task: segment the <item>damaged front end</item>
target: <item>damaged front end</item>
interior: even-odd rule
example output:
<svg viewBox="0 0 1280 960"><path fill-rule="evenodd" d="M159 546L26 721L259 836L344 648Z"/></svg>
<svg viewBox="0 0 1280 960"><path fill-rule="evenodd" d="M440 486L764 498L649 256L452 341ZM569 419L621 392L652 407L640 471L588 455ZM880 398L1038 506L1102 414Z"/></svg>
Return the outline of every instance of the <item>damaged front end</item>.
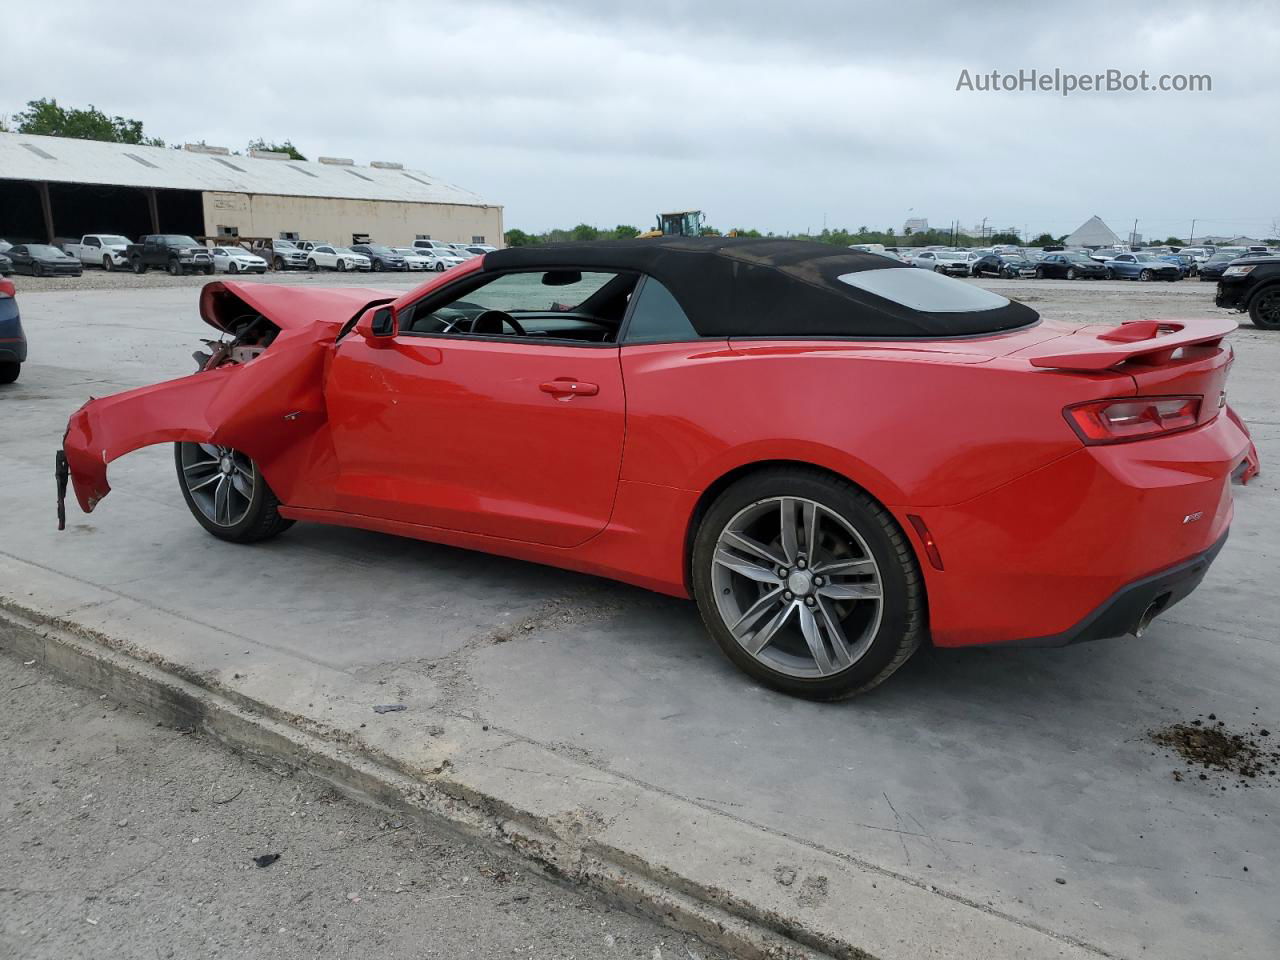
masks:
<svg viewBox="0 0 1280 960"><path fill-rule="evenodd" d="M207 350L194 353L199 371L192 375L89 401L71 416L56 462L59 530L65 526L64 500L68 478L81 509L88 514L108 494L107 465L118 457L147 445L177 442L212 444L240 450L256 462L276 494L284 502L301 502L333 466L323 391L324 373L339 330L370 306L368 289L306 289L272 285L217 282L205 285L200 298L201 318L223 334L222 339L206 341Z"/></svg>

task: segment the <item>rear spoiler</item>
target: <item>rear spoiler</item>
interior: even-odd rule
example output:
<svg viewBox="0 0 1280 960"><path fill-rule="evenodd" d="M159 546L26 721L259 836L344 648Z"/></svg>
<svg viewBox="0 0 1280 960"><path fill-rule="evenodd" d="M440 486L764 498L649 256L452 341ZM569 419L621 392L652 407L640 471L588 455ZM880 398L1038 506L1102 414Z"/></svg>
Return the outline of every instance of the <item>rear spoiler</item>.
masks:
<svg viewBox="0 0 1280 960"><path fill-rule="evenodd" d="M1217 347L1222 339L1237 328L1236 320L1224 317L1190 321L1145 320L1128 322L1098 334L1092 334L1086 328L1061 341L1084 340L1081 349L1045 356L1030 357L1028 362L1037 367L1086 372L1102 372L1127 362L1156 366L1168 363L1179 349L1194 347L1204 348L1204 353Z"/></svg>

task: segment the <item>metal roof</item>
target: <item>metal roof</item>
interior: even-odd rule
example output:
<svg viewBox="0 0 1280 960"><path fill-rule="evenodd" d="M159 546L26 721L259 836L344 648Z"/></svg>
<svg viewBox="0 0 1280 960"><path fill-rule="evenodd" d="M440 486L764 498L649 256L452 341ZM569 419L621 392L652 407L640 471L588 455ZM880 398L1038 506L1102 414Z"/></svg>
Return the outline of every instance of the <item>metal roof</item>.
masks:
<svg viewBox="0 0 1280 960"><path fill-rule="evenodd" d="M7 179L254 194L482 206L493 206L474 193L417 170L215 154L179 149L130 145L68 138L0 133L0 180Z"/></svg>

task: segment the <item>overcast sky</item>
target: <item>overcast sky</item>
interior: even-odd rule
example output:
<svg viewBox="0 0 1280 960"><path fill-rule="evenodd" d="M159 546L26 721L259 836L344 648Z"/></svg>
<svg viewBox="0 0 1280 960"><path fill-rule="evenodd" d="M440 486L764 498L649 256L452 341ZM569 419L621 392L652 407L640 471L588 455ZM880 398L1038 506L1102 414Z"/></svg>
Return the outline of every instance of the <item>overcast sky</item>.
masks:
<svg viewBox="0 0 1280 960"><path fill-rule="evenodd" d="M1123 235L1136 217L1145 236L1209 232L1274 236L1280 224L1280 130L1275 123L1280 85L1280 18L1273 3L967 3L741 0L582 2L405 2L113 3L13 4L0 31L0 114L15 114L30 99L46 96L143 120L148 133L172 144L200 140L241 150L250 138L290 139L306 154L400 161L471 189L504 206L506 227L648 224L658 210L698 207L719 227L749 226L780 232L843 226L900 227L909 215L942 227L953 221L1065 233L1096 212ZM962 70L1016 72L1020 69L1211 74L1212 93L986 93L955 90Z"/></svg>

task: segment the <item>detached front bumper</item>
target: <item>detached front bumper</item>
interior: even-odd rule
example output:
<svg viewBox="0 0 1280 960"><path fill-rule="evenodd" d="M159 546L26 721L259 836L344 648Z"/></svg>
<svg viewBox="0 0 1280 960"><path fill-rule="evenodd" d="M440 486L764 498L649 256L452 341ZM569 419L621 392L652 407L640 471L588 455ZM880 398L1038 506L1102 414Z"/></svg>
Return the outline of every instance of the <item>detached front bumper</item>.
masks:
<svg viewBox="0 0 1280 960"><path fill-rule="evenodd" d="M1215 297L1215 305L1221 308L1242 311L1247 308L1247 284L1243 282L1233 282L1225 280L1219 280Z"/></svg>

